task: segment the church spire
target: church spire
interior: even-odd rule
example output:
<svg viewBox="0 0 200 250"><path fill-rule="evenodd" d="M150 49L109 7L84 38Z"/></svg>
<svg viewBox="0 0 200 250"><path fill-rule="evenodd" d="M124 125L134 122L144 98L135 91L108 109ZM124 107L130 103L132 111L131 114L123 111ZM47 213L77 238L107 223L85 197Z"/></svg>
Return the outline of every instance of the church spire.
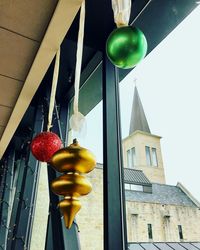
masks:
<svg viewBox="0 0 200 250"><path fill-rule="evenodd" d="M129 135L138 130L146 132L151 133L149 127L145 114L143 108L138 92L137 88L135 85L134 94L132 108L131 120L130 124Z"/></svg>

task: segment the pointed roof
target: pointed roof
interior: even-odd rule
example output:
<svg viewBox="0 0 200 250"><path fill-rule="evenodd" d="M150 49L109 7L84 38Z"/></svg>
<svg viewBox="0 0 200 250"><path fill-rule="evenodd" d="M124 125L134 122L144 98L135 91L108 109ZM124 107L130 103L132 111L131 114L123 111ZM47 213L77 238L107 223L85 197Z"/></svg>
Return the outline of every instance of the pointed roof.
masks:
<svg viewBox="0 0 200 250"><path fill-rule="evenodd" d="M151 133L149 127L145 114L143 108L138 92L137 88L135 85L134 94L132 108L131 120L130 124L129 135L138 130L146 132Z"/></svg>

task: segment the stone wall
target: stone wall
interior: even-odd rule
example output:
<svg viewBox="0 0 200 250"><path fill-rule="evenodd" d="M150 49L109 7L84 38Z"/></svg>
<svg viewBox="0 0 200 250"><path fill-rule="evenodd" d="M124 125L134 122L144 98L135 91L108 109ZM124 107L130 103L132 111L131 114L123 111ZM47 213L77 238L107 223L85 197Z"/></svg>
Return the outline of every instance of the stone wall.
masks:
<svg viewBox="0 0 200 250"><path fill-rule="evenodd" d="M153 237L153 241L158 242L163 242L167 241L176 242L180 242L178 230L178 225L182 225L183 235L183 241L200 241L200 210L196 207L183 206L169 205L165 205L153 203L145 203L131 202L127 201L126 204L127 215L128 241L131 242L146 242L151 241L148 237L148 233L147 224L152 224Z"/></svg>
<svg viewBox="0 0 200 250"><path fill-rule="evenodd" d="M76 217L80 232L79 234L80 238L81 250L103 250L103 169L96 168L90 173L84 176L92 183L93 188L92 192L86 196L80 198L82 206L81 210L78 213Z"/></svg>
<svg viewBox="0 0 200 250"><path fill-rule="evenodd" d="M153 234L153 241L180 241L178 231L178 225L182 225L184 241L200 241L200 210L196 207L186 206L168 205L153 203L138 202L126 201L127 219L127 226L128 242L147 242L149 241L148 237L147 224L152 224ZM93 191L88 195L82 198L81 199L82 207L77 216L77 222L80 229L80 234L81 250L103 250L103 174L103 170L97 167L94 171L86 176L91 182L93 186Z"/></svg>

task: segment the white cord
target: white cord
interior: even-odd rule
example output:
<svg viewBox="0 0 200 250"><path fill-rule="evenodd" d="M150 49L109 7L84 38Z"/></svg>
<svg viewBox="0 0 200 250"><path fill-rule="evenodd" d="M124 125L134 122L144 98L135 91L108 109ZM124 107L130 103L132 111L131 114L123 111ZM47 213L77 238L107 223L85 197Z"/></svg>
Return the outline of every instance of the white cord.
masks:
<svg viewBox="0 0 200 250"><path fill-rule="evenodd" d="M52 126L52 121L53 113L55 102L55 98L57 86L59 70L60 54L60 49L59 49L56 54L56 58L54 68L52 84L50 100L49 106L48 121L47 127L47 131L50 131L50 129Z"/></svg>
<svg viewBox="0 0 200 250"><path fill-rule="evenodd" d="M80 80L81 68L82 60L83 44L84 32L85 14L85 0L83 0L81 7L80 17L79 24L78 40L77 45L76 63L75 78L74 89L75 87L74 104L73 110L75 114L78 113L78 108L79 94Z"/></svg>

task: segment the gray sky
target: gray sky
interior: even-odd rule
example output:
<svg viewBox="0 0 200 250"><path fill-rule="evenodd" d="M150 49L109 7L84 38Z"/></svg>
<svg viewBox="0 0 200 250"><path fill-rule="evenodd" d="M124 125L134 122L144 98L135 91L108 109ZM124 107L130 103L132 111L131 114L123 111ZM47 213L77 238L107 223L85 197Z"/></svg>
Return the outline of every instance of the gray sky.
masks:
<svg viewBox="0 0 200 250"><path fill-rule="evenodd" d="M134 85L134 78L137 78L137 85L139 93L150 128L152 133L163 137L161 143L167 184L175 185L179 181L200 201L200 122L200 33L199 29L200 19L200 7L198 7L157 47L120 83L121 114L122 124L122 138L128 136ZM102 162L102 103L99 103L87 116L87 134L85 138L81 140L81 144L89 148L95 153L98 162Z"/></svg>

